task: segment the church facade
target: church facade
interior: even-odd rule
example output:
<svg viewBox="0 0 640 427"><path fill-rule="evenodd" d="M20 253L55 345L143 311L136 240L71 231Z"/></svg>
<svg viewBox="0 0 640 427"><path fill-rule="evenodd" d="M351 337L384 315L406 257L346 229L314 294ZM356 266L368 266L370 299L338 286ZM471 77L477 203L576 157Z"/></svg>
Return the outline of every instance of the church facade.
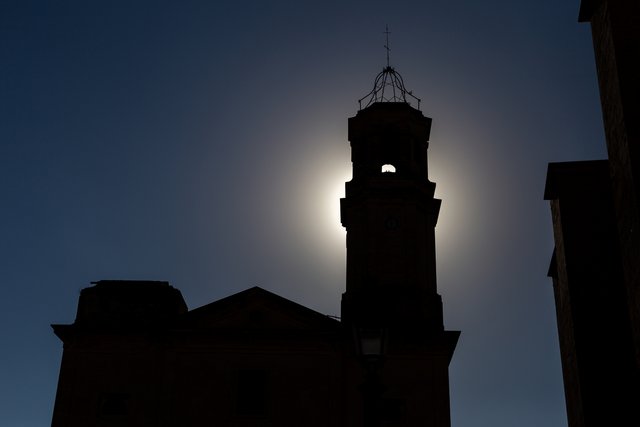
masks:
<svg viewBox="0 0 640 427"><path fill-rule="evenodd" d="M346 196L341 201L341 221L347 232L347 275L340 320L328 317L256 286L190 311L178 290L166 282L101 280L82 291L74 324L53 326L54 332L65 344L52 423L53 427L96 426L396 426L450 427L448 368L460 333L444 329L441 298L436 289L435 230L441 200L434 198L435 184L428 180L428 145L431 121L409 103L401 76L389 65L380 73L366 103L348 123L352 154L353 178L346 185Z"/></svg>

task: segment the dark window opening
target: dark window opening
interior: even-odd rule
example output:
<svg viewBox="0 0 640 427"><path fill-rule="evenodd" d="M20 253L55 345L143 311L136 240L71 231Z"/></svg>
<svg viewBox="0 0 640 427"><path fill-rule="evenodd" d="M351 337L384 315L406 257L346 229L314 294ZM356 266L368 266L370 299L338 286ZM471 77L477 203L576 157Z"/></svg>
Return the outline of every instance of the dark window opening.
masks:
<svg viewBox="0 0 640 427"><path fill-rule="evenodd" d="M404 419L406 410L406 402L404 399L390 398L385 398L387 399L382 399L380 407L380 416L382 420L391 421L399 421Z"/></svg>
<svg viewBox="0 0 640 427"><path fill-rule="evenodd" d="M242 370L238 371L237 386L237 397L236 402L237 414L241 416L256 417L267 416L267 373L262 370L252 369L250 370Z"/></svg>
<svg viewBox="0 0 640 427"><path fill-rule="evenodd" d="M128 415L129 409L128 399L129 401L129 395L125 393L108 393L106 392L101 394L98 404L98 417L102 419L111 420L119 420L124 418Z"/></svg>

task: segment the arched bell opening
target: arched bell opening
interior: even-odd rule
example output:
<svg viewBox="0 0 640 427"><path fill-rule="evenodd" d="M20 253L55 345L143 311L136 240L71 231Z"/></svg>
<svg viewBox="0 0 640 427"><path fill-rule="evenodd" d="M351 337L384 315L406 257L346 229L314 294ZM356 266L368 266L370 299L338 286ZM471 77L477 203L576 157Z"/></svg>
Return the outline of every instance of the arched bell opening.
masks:
<svg viewBox="0 0 640 427"><path fill-rule="evenodd" d="M384 173L395 173L396 171L396 169L394 165L390 164L383 164L381 168L381 172Z"/></svg>

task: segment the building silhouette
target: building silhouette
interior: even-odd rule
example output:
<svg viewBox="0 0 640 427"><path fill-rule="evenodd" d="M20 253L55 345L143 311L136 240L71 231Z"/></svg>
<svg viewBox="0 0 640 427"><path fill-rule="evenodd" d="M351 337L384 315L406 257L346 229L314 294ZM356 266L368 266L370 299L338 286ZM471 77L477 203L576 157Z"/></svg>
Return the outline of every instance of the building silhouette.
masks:
<svg viewBox="0 0 640 427"><path fill-rule="evenodd" d="M633 0L582 0L578 21L591 23L608 155L608 160L555 163L549 165L544 198L551 202L555 247L549 272L553 279L569 427L614 425L619 426L640 426L640 270L640 26L640 2Z"/></svg>
<svg viewBox="0 0 640 427"><path fill-rule="evenodd" d="M435 184L429 181L427 152L431 121L408 102L420 101L407 91L399 74L388 64L377 77L372 91L360 101L361 109L349 121L348 132L352 150L353 176L341 201L341 221L347 231L347 269L346 290L342 296L341 320L333 319L260 288L252 288L189 311L179 291L166 282L101 280L81 291L75 323L68 325L53 325L54 333L65 343L52 423L53 427L96 426L418 426L450 427L448 369L460 332L444 330L441 297L437 294L434 233L441 201L434 198Z"/></svg>

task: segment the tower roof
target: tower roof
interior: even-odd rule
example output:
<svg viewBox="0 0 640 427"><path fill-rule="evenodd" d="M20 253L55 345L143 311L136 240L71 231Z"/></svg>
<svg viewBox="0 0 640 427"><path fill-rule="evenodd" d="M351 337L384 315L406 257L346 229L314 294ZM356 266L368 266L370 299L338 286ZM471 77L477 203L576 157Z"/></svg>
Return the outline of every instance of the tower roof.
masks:
<svg viewBox="0 0 640 427"><path fill-rule="evenodd" d="M386 52L386 66L376 77L373 89L366 95L358 100L360 109L366 108L374 103L381 102L397 102L406 103L410 105L412 100L417 102L417 109L420 109L420 99L416 97L409 91L405 88L403 80L401 76L394 68L390 66L390 62L389 31L387 26L385 32L386 38L386 42L385 46Z"/></svg>
<svg viewBox="0 0 640 427"><path fill-rule="evenodd" d="M411 91L407 90L400 74L392 67L388 65L375 78L373 89L366 95L358 100L360 109L366 108L374 103L381 102L401 102L411 105L411 101L417 102L417 109L420 109L420 99L413 95Z"/></svg>

